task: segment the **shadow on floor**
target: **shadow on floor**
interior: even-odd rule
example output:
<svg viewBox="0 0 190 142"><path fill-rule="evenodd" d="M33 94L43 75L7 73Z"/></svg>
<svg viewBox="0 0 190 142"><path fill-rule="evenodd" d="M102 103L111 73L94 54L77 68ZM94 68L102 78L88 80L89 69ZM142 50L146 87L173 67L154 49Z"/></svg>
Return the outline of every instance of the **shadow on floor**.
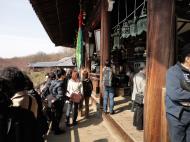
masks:
<svg viewBox="0 0 190 142"><path fill-rule="evenodd" d="M105 138L103 139L101 139L93 141L94 142L107 142L109 141Z"/></svg>
<svg viewBox="0 0 190 142"><path fill-rule="evenodd" d="M97 125L103 121L102 117L101 112L97 111L99 112L92 112L90 113L88 118L83 118L78 121L78 126L81 127L87 127L91 125Z"/></svg>
<svg viewBox="0 0 190 142"><path fill-rule="evenodd" d="M115 113L119 113L124 111L127 110L131 110L132 104L132 102L130 96L126 96L128 97L123 97L123 99L121 100L116 100L115 103L115 108L117 108L113 110L115 110Z"/></svg>

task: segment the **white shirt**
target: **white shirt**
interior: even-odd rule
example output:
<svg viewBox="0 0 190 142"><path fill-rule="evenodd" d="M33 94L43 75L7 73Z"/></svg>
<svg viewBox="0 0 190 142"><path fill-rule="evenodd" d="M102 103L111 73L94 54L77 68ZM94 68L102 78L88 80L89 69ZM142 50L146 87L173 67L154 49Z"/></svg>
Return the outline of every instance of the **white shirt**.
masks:
<svg viewBox="0 0 190 142"><path fill-rule="evenodd" d="M144 95L145 88L146 84L146 81L145 74L141 71L135 75L133 79L133 88L132 99L134 102L136 94L138 93L142 93Z"/></svg>
<svg viewBox="0 0 190 142"><path fill-rule="evenodd" d="M75 80L71 79L68 81L67 91L68 91L66 95L69 97L70 97L73 92L81 92L79 93L83 94L83 90L82 81L81 83L78 79L78 81L73 81Z"/></svg>

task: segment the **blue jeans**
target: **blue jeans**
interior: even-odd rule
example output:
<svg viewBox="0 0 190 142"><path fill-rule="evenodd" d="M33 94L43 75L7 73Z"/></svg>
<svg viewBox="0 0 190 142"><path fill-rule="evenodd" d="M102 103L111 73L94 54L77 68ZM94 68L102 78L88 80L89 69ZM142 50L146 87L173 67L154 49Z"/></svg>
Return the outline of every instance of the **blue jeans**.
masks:
<svg viewBox="0 0 190 142"><path fill-rule="evenodd" d="M78 115L78 108L79 104L77 103L70 102L67 104L66 117L68 120L69 121L70 116L70 112L74 111L73 112L73 122L76 122Z"/></svg>
<svg viewBox="0 0 190 142"><path fill-rule="evenodd" d="M111 114L113 112L114 102L114 91L113 87L107 87L107 85L104 89L103 104L103 108L104 112L107 112L107 108L108 98L109 96L109 98L110 106L109 104L110 107L111 108L109 109Z"/></svg>
<svg viewBox="0 0 190 142"><path fill-rule="evenodd" d="M176 117L168 113L167 112L167 117L169 129L170 138L171 142L190 142L190 111L183 110L181 114L180 118L176 118Z"/></svg>

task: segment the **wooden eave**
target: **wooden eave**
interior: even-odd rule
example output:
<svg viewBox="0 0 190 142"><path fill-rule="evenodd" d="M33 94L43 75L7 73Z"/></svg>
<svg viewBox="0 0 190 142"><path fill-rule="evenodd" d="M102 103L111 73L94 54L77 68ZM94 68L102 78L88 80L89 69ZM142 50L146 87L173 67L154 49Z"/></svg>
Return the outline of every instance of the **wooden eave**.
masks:
<svg viewBox="0 0 190 142"><path fill-rule="evenodd" d="M79 4L79 0L30 0L30 2L35 12L43 26L51 40L55 45L55 46L59 46L74 47L74 44L78 27Z"/></svg>

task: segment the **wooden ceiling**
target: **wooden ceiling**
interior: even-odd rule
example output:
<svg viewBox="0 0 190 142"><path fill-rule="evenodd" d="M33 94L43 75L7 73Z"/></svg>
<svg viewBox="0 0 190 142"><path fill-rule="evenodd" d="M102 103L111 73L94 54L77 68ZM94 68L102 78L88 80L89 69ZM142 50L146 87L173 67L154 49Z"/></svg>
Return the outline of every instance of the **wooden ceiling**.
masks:
<svg viewBox="0 0 190 142"><path fill-rule="evenodd" d="M80 10L79 4L79 0L30 0L30 2L35 12L39 18L44 28L49 36L51 40L55 45L55 46L59 46L74 47L74 45L78 28L78 22L79 8Z"/></svg>

